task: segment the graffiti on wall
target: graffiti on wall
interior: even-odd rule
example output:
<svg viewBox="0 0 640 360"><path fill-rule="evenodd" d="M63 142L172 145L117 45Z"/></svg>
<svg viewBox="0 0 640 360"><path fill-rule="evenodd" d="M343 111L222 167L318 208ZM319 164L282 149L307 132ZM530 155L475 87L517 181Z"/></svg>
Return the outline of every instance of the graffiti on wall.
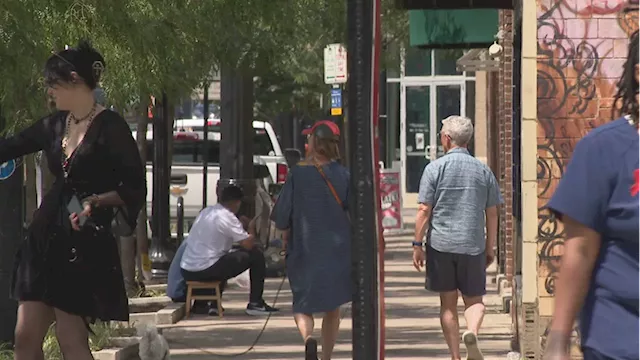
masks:
<svg viewBox="0 0 640 360"><path fill-rule="evenodd" d="M539 260L538 281L539 295L544 296L553 296L563 248L564 236L562 225L554 216L543 208L555 190L577 142L592 129L612 119L613 99L617 90L616 85L626 59L629 36L638 29L638 0L537 0L538 38L537 84L538 144L537 176L538 182L538 254ZM547 317L552 314L541 312L540 316ZM541 340L544 349L545 333Z"/></svg>
<svg viewBox="0 0 640 360"><path fill-rule="evenodd" d="M539 274L546 294L554 295L555 281L563 245L562 225L549 213L543 207L553 193L578 140L592 129L603 123L611 120L613 100L616 90L616 83L622 71L627 52L628 38L638 27L638 0L538 0L538 61L537 65L538 137L538 165L539 229L538 233L540 269Z"/></svg>

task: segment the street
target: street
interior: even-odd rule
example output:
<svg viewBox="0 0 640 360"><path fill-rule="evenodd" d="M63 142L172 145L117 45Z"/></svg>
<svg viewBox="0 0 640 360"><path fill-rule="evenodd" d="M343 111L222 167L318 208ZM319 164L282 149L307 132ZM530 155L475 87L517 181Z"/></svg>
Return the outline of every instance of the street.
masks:
<svg viewBox="0 0 640 360"><path fill-rule="evenodd" d="M437 296L424 290L424 273L417 273L411 264L411 236L387 237L385 269L386 277L386 360L450 359L447 347L441 332L439 320L439 301ZM248 291L233 288L226 292L223 303L226 311L223 319L198 315L167 328L163 332L170 344L172 358L178 360L221 359L246 351L255 340L264 324L264 319L250 317L244 314ZM303 346L291 314L291 295L286 280L276 305L281 309L281 313L271 318L259 342L251 352L233 358L258 360L275 359L301 359L303 355ZM500 299L497 294L495 285L490 281L496 271L491 271L488 279L487 312L479 339L486 360L505 359L510 349L511 334L510 329L511 319L508 314L500 313ZM346 307L339 340L334 351L334 360L351 359L351 323L349 307ZM280 279L268 279L264 299L271 304L281 283ZM321 319L316 324L316 338L320 333ZM464 321L461 317L461 328L464 328ZM212 354L225 354L221 358ZM462 357L466 355L463 348Z"/></svg>

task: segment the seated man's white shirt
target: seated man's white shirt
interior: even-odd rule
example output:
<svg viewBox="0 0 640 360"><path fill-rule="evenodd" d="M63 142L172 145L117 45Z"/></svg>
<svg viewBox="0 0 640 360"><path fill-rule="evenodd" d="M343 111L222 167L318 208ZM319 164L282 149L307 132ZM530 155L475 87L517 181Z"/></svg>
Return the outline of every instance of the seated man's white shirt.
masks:
<svg viewBox="0 0 640 360"><path fill-rule="evenodd" d="M204 270L214 265L219 259L230 251L234 243L240 242L248 238L249 234L245 231L239 219L229 210L220 204L214 206L208 207L201 211L190 230L185 251L181 263L181 268L187 271L195 272Z"/></svg>

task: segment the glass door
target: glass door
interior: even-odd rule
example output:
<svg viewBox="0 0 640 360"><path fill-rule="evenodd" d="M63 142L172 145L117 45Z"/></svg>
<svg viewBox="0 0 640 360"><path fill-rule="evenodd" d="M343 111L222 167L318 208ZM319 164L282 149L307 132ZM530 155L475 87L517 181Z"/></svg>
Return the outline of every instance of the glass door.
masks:
<svg viewBox="0 0 640 360"><path fill-rule="evenodd" d="M463 85L455 84L450 84L446 85L436 85L436 114L437 124L436 135L433 142L437 144L437 150L434 158L438 158L444 155L444 150L438 135L442 127L442 120L443 120L452 115L460 115L465 116L465 107L462 100L465 97L461 96L463 89Z"/></svg>
<svg viewBox="0 0 640 360"><path fill-rule="evenodd" d="M427 83L406 83L401 85L401 105L400 118L401 126L400 147L403 179L402 184L403 201L406 207L413 207L417 205L420 180L424 169L428 164L444 154L444 150L440 141L438 134L442 127L441 121L451 115L465 115L465 96L464 98L465 85L464 81L446 82L432 81Z"/></svg>
<svg viewBox="0 0 640 360"><path fill-rule="evenodd" d="M401 115L403 128L401 132L401 151L402 171L404 175L403 190L405 197L405 203L409 205L417 203L417 196L420 180L425 167L433 158L435 148L433 140L436 130L434 126L432 111L433 95L431 86L427 85L403 86L403 111Z"/></svg>

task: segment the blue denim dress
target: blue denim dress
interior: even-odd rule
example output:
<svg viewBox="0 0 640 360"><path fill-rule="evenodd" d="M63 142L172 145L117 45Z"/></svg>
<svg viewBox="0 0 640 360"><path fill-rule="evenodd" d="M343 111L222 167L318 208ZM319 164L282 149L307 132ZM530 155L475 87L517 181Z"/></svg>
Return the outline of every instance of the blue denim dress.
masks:
<svg viewBox="0 0 640 360"><path fill-rule="evenodd" d="M321 174L314 165L303 162L293 168L273 210L272 218L278 229L290 229L286 260L287 272L293 296L293 312L309 314L331 311L351 301L351 232L348 212L349 172L345 167L335 162L322 166L323 172L331 183L342 203L341 207Z"/></svg>

